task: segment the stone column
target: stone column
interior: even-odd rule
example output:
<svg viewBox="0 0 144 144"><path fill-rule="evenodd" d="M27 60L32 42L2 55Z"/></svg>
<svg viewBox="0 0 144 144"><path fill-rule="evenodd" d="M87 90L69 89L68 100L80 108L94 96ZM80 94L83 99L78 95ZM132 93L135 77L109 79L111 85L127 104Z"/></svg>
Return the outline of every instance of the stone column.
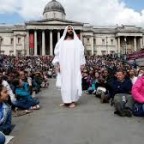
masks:
<svg viewBox="0 0 144 144"><path fill-rule="evenodd" d="M98 54L97 45L97 39L98 38L94 37L95 41L94 42L94 51L96 52L93 52L97 55Z"/></svg>
<svg viewBox="0 0 144 144"><path fill-rule="evenodd" d="M53 55L53 34L51 29L50 34L50 55Z"/></svg>
<svg viewBox="0 0 144 144"><path fill-rule="evenodd" d="M26 54L26 50L25 46L26 36L24 34L23 39L23 53L24 57Z"/></svg>
<svg viewBox="0 0 144 144"><path fill-rule="evenodd" d="M108 37L106 35L106 54L109 54L109 50L108 41Z"/></svg>
<svg viewBox="0 0 144 144"><path fill-rule="evenodd" d="M124 50L123 54L127 54L128 52L127 41L127 37L124 37Z"/></svg>
<svg viewBox="0 0 144 144"><path fill-rule="evenodd" d="M118 37L117 42L117 46L118 50L117 48L117 53L120 54L121 53L120 42L120 37Z"/></svg>
<svg viewBox="0 0 144 144"><path fill-rule="evenodd" d="M25 47L26 51L26 55L29 56L30 52L29 43L29 30L26 35L26 37Z"/></svg>
<svg viewBox="0 0 144 144"><path fill-rule="evenodd" d="M94 52L94 44L93 41L94 43L93 37L92 35L91 40L91 53L93 56Z"/></svg>
<svg viewBox="0 0 144 144"><path fill-rule="evenodd" d="M59 41L60 37L60 31L58 31L57 34L57 41Z"/></svg>
<svg viewBox="0 0 144 144"><path fill-rule="evenodd" d="M137 51L137 46L136 37L134 37L134 51Z"/></svg>
<svg viewBox="0 0 144 144"><path fill-rule="evenodd" d="M143 39L144 38L140 37L140 49L144 48L143 47Z"/></svg>
<svg viewBox="0 0 144 144"><path fill-rule="evenodd" d="M143 43L142 48L144 48L144 34L142 37L142 45Z"/></svg>
<svg viewBox="0 0 144 144"><path fill-rule="evenodd" d="M34 55L37 55L37 31L35 29L34 34Z"/></svg>
<svg viewBox="0 0 144 144"><path fill-rule="evenodd" d="M13 53L15 57L16 55L16 36L14 34L14 44L13 47L14 45L13 49Z"/></svg>
<svg viewBox="0 0 144 144"><path fill-rule="evenodd" d="M45 31L42 31L42 55L45 55Z"/></svg>
<svg viewBox="0 0 144 144"><path fill-rule="evenodd" d="M81 31L80 34L80 39L83 43L83 36Z"/></svg>

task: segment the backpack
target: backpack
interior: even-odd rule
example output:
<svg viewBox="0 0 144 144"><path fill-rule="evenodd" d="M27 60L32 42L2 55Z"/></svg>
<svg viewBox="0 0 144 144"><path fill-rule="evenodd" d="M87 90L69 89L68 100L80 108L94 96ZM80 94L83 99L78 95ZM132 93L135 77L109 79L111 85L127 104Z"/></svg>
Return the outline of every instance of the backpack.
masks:
<svg viewBox="0 0 144 144"><path fill-rule="evenodd" d="M132 112L133 110L133 115L136 116L143 117L144 115L144 104L138 103L134 103L133 108Z"/></svg>

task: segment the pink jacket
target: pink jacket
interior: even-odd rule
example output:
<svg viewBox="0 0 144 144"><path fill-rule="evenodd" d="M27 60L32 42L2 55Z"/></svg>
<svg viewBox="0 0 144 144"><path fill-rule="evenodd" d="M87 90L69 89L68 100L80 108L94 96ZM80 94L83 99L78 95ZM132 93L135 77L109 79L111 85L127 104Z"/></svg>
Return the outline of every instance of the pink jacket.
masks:
<svg viewBox="0 0 144 144"><path fill-rule="evenodd" d="M144 103L144 76L143 76L139 78L138 79L134 85L133 84L132 90L132 94L133 98L136 102L143 103Z"/></svg>

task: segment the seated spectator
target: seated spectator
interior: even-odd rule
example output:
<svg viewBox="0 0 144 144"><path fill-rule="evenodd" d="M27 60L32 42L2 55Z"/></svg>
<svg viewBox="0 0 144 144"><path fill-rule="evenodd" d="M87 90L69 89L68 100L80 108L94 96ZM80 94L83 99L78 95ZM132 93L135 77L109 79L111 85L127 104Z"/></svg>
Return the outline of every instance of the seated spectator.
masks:
<svg viewBox="0 0 144 144"><path fill-rule="evenodd" d="M42 79L41 73L40 72L36 72L34 75L33 80L32 82L34 83L32 83L36 90L36 93L40 91L41 85L43 80Z"/></svg>
<svg viewBox="0 0 144 144"><path fill-rule="evenodd" d="M42 88L47 88L49 85L47 74L44 72L42 73L43 79L43 81L41 85Z"/></svg>
<svg viewBox="0 0 144 144"><path fill-rule="evenodd" d="M82 72L82 90L87 91L89 87L90 84L89 77L87 70L84 70L83 74Z"/></svg>
<svg viewBox="0 0 144 144"><path fill-rule="evenodd" d="M138 77L139 77L143 76L144 72L144 69L142 68L141 67L138 71Z"/></svg>
<svg viewBox="0 0 144 144"><path fill-rule="evenodd" d="M0 144L5 144L5 136L0 130Z"/></svg>
<svg viewBox="0 0 144 144"><path fill-rule="evenodd" d="M8 134L10 133L12 128L11 123L11 110L10 106L5 102L8 100L8 93L6 88L2 85L0 85L0 131L4 133L4 134Z"/></svg>
<svg viewBox="0 0 144 144"><path fill-rule="evenodd" d="M131 69L129 72L129 76L131 80L132 84L134 84L137 80L137 78L136 73L134 69Z"/></svg>
<svg viewBox="0 0 144 144"><path fill-rule="evenodd" d="M15 95L12 90L9 84L6 80L4 80L0 72L0 84L2 84L7 90L10 100L10 104L16 101L16 99Z"/></svg>
<svg viewBox="0 0 144 144"><path fill-rule="evenodd" d="M31 72L24 71L26 72L24 72L25 78L22 78L22 80L27 80L25 81L29 84L29 88L31 95L33 93L32 82L32 76ZM22 74L24 73L19 73L19 75Z"/></svg>
<svg viewBox="0 0 144 144"><path fill-rule="evenodd" d="M98 80L97 87L96 96L100 98L101 99L101 103L108 103L109 101L109 97L110 99L109 95L109 91L110 87L109 89L109 84L111 80L111 78L110 77L107 69L104 69L101 73L99 79Z"/></svg>
<svg viewBox="0 0 144 144"><path fill-rule="evenodd" d="M96 92L97 85L99 76L99 73L97 72L95 72L94 78L92 80L90 85L88 89L88 93L91 94Z"/></svg>
<svg viewBox="0 0 144 144"><path fill-rule="evenodd" d="M15 93L17 97L18 102L14 104L18 106L17 107L24 109L29 109L36 110L40 108L38 99L36 98L34 98L30 95L29 86L27 82L23 82L21 79L17 80L15 82L16 87L15 92Z"/></svg>
<svg viewBox="0 0 144 144"><path fill-rule="evenodd" d="M115 111L114 113L119 115L122 116L127 116L131 117L132 116L133 100L131 94L132 83L130 79L126 78L126 75L124 71L122 70L118 70L116 73L116 80L115 78L111 84L111 88L112 90L110 94L112 98L113 97L114 97L114 101L113 101L114 103Z"/></svg>
<svg viewBox="0 0 144 144"><path fill-rule="evenodd" d="M133 86L132 89L132 95L135 102L134 104L134 108L133 111L134 115L139 116L144 116L144 75L140 77Z"/></svg>

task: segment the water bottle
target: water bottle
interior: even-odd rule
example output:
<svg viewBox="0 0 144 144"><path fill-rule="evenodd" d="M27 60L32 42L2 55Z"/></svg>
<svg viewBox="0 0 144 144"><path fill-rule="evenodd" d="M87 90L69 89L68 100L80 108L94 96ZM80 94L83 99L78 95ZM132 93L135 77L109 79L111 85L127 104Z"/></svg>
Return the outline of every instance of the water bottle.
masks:
<svg viewBox="0 0 144 144"><path fill-rule="evenodd" d="M126 102L126 97L124 96L122 96L122 107L124 110Z"/></svg>
<svg viewBox="0 0 144 144"><path fill-rule="evenodd" d="M122 101L126 103L126 97L124 96L122 96Z"/></svg>

